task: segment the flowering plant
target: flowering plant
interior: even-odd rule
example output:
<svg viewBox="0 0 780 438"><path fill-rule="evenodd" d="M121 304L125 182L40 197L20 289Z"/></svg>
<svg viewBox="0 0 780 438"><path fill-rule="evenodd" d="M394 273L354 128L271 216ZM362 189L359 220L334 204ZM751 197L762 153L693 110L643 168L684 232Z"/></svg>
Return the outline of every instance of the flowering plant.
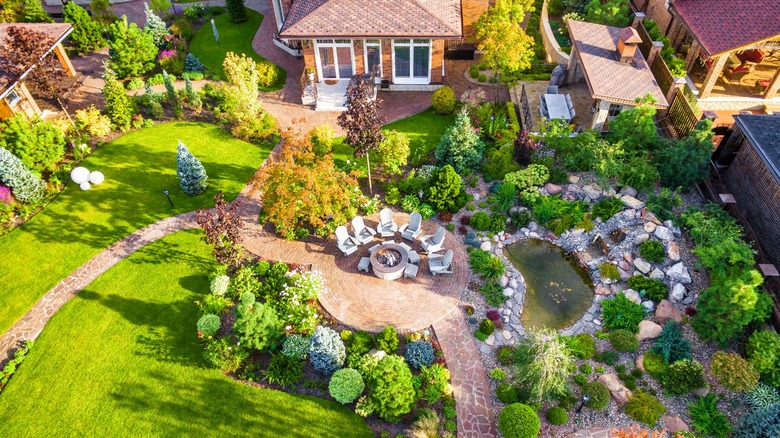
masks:
<svg viewBox="0 0 780 438"><path fill-rule="evenodd" d="M4 203L9 204L13 202L13 197L11 193L11 189L10 188L6 186L0 185L0 202Z"/></svg>
<svg viewBox="0 0 780 438"><path fill-rule="evenodd" d="M158 60L162 60L176 56L177 54L176 50L171 49L168 49L161 51L159 55L158 56Z"/></svg>
<svg viewBox="0 0 780 438"><path fill-rule="evenodd" d="M316 300L319 294L326 291L324 278L319 270L302 273L296 272L291 274L288 283L279 294L279 303L277 307L278 313L283 321L287 331L302 333L311 333L315 328L319 317L316 306Z"/></svg>

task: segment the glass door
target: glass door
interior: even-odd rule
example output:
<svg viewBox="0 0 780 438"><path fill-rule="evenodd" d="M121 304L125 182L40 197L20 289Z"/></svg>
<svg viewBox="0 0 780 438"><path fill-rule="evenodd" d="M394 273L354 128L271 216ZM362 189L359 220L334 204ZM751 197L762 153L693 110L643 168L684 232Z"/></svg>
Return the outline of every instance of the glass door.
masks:
<svg viewBox="0 0 780 438"><path fill-rule="evenodd" d="M319 59L320 63L321 73L319 77L325 79L337 79L337 75L335 65L335 52L333 46L328 46L322 47L322 46L318 48Z"/></svg>
<svg viewBox="0 0 780 438"><path fill-rule="evenodd" d="M353 75L352 61L351 46L338 46L336 48L338 68L338 73L339 79L350 79Z"/></svg>
<svg viewBox="0 0 780 438"><path fill-rule="evenodd" d="M349 79L354 75L352 48L352 44L351 40L317 40L316 46L316 63L319 70L319 79Z"/></svg>
<svg viewBox="0 0 780 438"><path fill-rule="evenodd" d="M366 62L366 73L373 74L377 81L382 78L381 51L381 47L379 41L374 41L368 41L365 46L366 48L365 58Z"/></svg>

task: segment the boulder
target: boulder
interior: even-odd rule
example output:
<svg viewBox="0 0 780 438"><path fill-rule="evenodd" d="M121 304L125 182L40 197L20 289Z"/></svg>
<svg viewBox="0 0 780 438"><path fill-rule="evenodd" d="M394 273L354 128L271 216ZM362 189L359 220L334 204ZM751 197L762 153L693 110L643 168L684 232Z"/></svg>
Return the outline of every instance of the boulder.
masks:
<svg viewBox="0 0 780 438"><path fill-rule="evenodd" d="M644 365L644 354L637 356L635 360L635 367L643 372L645 372Z"/></svg>
<svg viewBox="0 0 780 438"><path fill-rule="evenodd" d="M484 251L490 251L492 247L491 243L488 241L484 241L486 242L482 242L480 246L480 249Z"/></svg>
<svg viewBox="0 0 780 438"><path fill-rule="evenodd" d="M682 320L682 313L674 307L671 301L665 299L660 301L660 302L656 308L655 317L659 324L664 324L670 320L680 323Z"/></svg>
<svg viewBox="0 0 780 438"><path fill-rule="evenodd" d="M595 290L595 294L600 295L608 295L612 292L611 291L609 287L602 284L600 284L596 286Z"/></svg>
<svg viewBox="0 0 780 438"><path fill-rule="evenodd" d="M657 225L661 225L662 224L653 213L649 211L645 208L643 208L641 214L641 218L645 221L653 222Z"/></svg>
<svg viewBox="0 0 780 438"><path fill-rule="evenodd" d="M658 268L656 268L650 273L649 277L652 279L657 280L663 280L665 276L662 270Z"/></svg>
<svg viewBox="0 0 780 438"><path fill-rule="evenodd" d="M635 241L636 245L639 245L643 243L648 240L649 240L650 236L648 233L641 233L636 236Z"/></svg>
<svg viewBox="0 0 780 438"><path fill-rule="evenodd" d="M625 271L631 271L632 269L632 264L629 262L625 260L623 260L618 263L618 267L621 269Z"/></svg>
<svg viewBox="0 0 780 438"><path fill-rule="evenodd" d="M663 226L657 226L654 232L655 236L660 240L665 241L670 241L674 240L674 235L672 231L668 228Z"/></svg>
<svg viewBox="0 0 780 438"><path fill-rule="evenodd" d="M491 346L495 345L495 333L490 335L489 335L485 342L487 345Z"/></svg>
<svg viewBox="0 0 780 438"><path fill-rule="evenodd" d="M638 292L632 289L627 289L623 291L624 294L628 300L633 302L637 304L641 304L641 298Z"/></svg>
<svg viewBox="0 0 780 438"><path fill-rule="evenodd" d="M641 273L646 274L650 272L652 268L651 264L643 259L641 258L636 258L633 263L637 270L639 270Z"/></svg>
<svg viewBox="0 0 780 438"><path fill-rule="evenodd" d="M641 303L642 306L645 310L645 312L649 313L654 311L655 307L654 303L650 300L646 300Z"/></svg>
<svg viewBox="0 0 780 438"><path fill-rule="evenodd" d="M632 263L633 261L633 254L629 252L626 252L622 254L623 261L624 260L629 263ZM627 267L626 269L628 269Z"/></svg>
<svg viewBox="0 0 780 438"><path fill-rule="evenodd" d="M703 397L707 396L708 393L709 395L710 390L708 387L704 387L695 390L691 392L699 397Z"/></svg>
<svg viewBox="0 0 780 438"><path fill-rule="evenodd" d="M563 189L561 186L552 183L548 183L544 185L544 190L550 195L560 195Z"/></svg>
<svg viewBox="0 0 780 438"><path fill-rule="evenodd" d="M509 279L506 275L502 275L500 278L500 283L502 287L507 287L509 280Z"/></svg>
<svg viewBox="0 0 780 438"><path fill-rule="evenodd" d="M570 175L568 178L568 182L572 184L576 184L580 181L580 177L579 177L575 175Z"/></svg>
<svg viewBox="0 0 780 438"><path fill-rule="evenodd" d="M634 219L634 218L636 214L636 210L632 209L627 209L623 211L623 217L626 219L630 220Z"/></svg>
<svg viewBox="0 0 780 438"><path fill-rule="evenodd" d="M597 186L589 184L590 185L586 185L582 188L586 196L594 200L598 200L601 196L602 192Z"/></svg>
<svg viewBox="0 0 780 438"><path fill-rule="evenodd" d="M688 270L682 262L678 262L666 271L666 275L673 281L679 282L685 284L691 284L692 281Z"/></svg>
<svg viewBox="0 0 780 438"><path fill-rule="evenodd" d="M514 293L514 290L511 288L506 287L508 288L503 289L503 295L507 297L511 297Z"/></svg>
<svg viewBox="0 0 780 438"><path fill-rule="evenodd" d="M654 322L648 320L644 320L639 323L639 331L637 336L640 342L645 340L657 338L660 334L662 330L662 327Z"/></svg>
<svg viewBox="0 0 780 438"><path fill-rule="evenodd" d="M657 226L657 225L652 222L646 222L643 227L644 231L648 233L652 233L656 230Z"/></svg>
<svg viewBox="0 0 780 438"><path fill-rule="evenodd" d="M517 281L513 278L511 279L510 279L508 283L508 287L515 289L519 286L518 285Z"/></svg>
<svg viewBox="0 0 780 438"><path fill-rule="evenodd" d="M635 197L637 194L637 190L629 186L624 186L620 191L619 193L624 196L628 196Z"/></svg>
<svg viewBox="0 0 780 438"><path fill-rule="evenodd" d="M632 196L624 195L626 196L622 196L621 200L626 206L626 207L634 209L642 209L645 205L645 203L639 200Z"/></svg>
<svg viewBox="0 0 780 438"><path fill-rule="evenodd" d="M388 354L384 351L382 350L371 349L368 354L377 358L377 360L380 360L386 356Z"/></svg>
<svg viewBox="0 0 780 438"><path fill-rule="evenodd" d="M690 432L688 425L678 416L662 416L661 420L666 430L671 436L675 436L676 432L682 431L686 432Z"/></svg>
<svg viewBox="0 0 780 438"><path fill-rule="evenodd" d="M602 374L598 379L598 381L606 386L614 400L621 405L625 405L633 394L622 383L616 374L612 373L605 374Z"/></svg>
<svg viewBox="0 0 780 438"><path fill-rule="evenodd" d="M685 286L680 283L675 283L671 292L670 299L676 302L680 302L684 299L687 292Z"/></svg>
<svg viewBox="0 0 780 438"><path fill-rule="evenodd" d="M680 250L679 245L675 242L671 241L668 243L667 250L667 255L670 260L676 262L680 260Z"/></svg>

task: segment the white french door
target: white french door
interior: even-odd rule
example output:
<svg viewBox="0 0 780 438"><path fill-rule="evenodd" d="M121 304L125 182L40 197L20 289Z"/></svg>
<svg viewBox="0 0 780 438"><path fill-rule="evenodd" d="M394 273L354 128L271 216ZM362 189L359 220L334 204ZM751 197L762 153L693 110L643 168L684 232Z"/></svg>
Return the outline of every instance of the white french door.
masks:
<svg viewBox="0 0 780 438"><path fill-rule="evenodd" d="M399 84L426 84L430 82L431 48L431 41L426 39L397 39L393 41L393 75L394 83Z"/></svg>
<svg viewBox="0 0 780 438"><path fill-rule="evenodd" d="M354 58L351 40L317 40L315 44L315 56L318 72L318 76L320 80L329 79L350 79L354 74Z"/></svg>

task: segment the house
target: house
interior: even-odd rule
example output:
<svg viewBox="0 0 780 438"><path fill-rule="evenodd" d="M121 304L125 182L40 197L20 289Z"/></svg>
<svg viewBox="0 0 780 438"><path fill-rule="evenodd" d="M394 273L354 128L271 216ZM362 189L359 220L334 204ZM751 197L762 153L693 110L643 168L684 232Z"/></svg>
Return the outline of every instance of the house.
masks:
<svg viewBox="0 0 780 438"><path fill-rule="evenodd" d="M735 122L734 131L729 140L716 151L715 158L720 165L729 164L727 170L722 173L723 182L734 197L739 208L745 215L766 255L775 266L780 266L780 115L762 115L744 114L734 116Z"/></svg>
<svg viewBox="0 0 780 438"><path fill-rule="evenodd" d="M41 110L28 89L24 83L24 79L33 66L27 66L27 71L20 77L15 77L0 69L0 118L9 118L20 112L24 113L31 117L41 116ZM49 48L44 56L49 55L53 50L68 76L72 77L76 75L75 70L62 45L63 40L74 30L70 23L0 23L0 45L7 44L7 29L13 26L29 28L45 34L54 40L54 44Z"/></svg>
<svg viewBox="0 0 780 438"><path fill-rule="evenodd" d="M669 38L678 56L685 59L687 86L697 98L699 109L716 111L773 110L780 110L780 3L774 0L632 0L633 9L644 13L659 25L660 30Z"/></svg>
<svg viewBox="0 0 780 438"><path fill-rule="evenodd" d="M636 106L636 100L650 93L656 100L656 108L663 111L669 107L667 100L638 46L642 41L634 27L621 28L573 20L568 20L567 24L572 44L572 49L569 60L566 82L571 83L586 81L593 103L592 110L593 117L589 127L593 129L606 130L610 121L623 110Z"/></svg>
<svg viewBox="0 0 780 438"><path fill-rule="evenodd" d="M370 74L376 83L392 91L412 91L433 90L440 87L445 76L444 55L446 44L458 44L474 36L473 24L488 7L488 0L272 0L278 31L277 37L288 43L300 43L306 70L313 70L318 109L323 98L330 93L342 96L352 75ZM334 102L334 109L338 109L338 102Z"/></svg>

